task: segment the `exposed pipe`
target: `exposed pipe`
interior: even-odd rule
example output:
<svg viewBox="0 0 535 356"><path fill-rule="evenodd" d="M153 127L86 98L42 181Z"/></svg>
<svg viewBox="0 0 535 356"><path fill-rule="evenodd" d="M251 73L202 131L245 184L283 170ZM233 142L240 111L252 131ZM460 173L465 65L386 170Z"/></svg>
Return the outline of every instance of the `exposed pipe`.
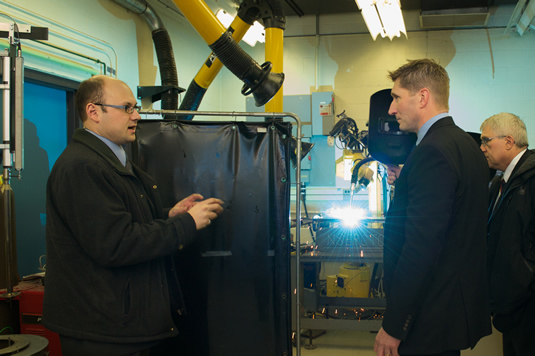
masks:
<svg viewBox="0 0 535 356"><path fill-rule="evenodd" d="M227 31L229 32L236 42L240 41L250 27L256 21L262 21L266 30L266 60L273 64L273 71L282 72L283 31L285 26L286 21L279 0L242 0L236 16ZM180 110L197 110L202 100L205 93L223 65L216 55L212 52L188 87L184 98L180 106ZM282 99L282 90L279 90L275 95L272 100L265 104L265 112L279 112L283 110ZM191 120L194 116L182 117L182 119Z"/></svg>
<svg viewBox="0 0 535 356"><path fill-rule="evenodd" d="M92 67L67 59L59 56L26 46L23 51L23 53L28 54L37 58L56 63L76 69L92 75L103 74L98 70L97 70ZM106 73L106 63L101 61L98 59L86 56L85 55L70 51L65 51L67 52L89 60L101 65L103 69L104 73ZM0 43L0 49L10 48L9 46L3 43ZM59 50L64 50L63 48L54 46L50 46ZM38 41L35 41L43 44L45 44Z"/></svg>
<svg viewBox="0 0 535 356"><path fill-rule="evenodd" d="M190 84L179 107L180 110L197 110L207 90L223 66L222 62L218 59L216 55L212 52L204 62L202 66ZM239 43L251 25L258 18L249 19L239 10L237 15L229 27L228 31L232 33L232 37ZM181 118L184 120L193 120L193 115Z"/></svg>
<svg viewBox="0 0 535 356"><path fill-rule="evenodd" d="M122 6L128 10L139 15L143 15L144 20L146 21L151 31L152 32L159 29L164 28L162 21L149 4L144 0L115 0L113 1Z"/></svg>
<svg viewBox="0 0 535 356"><path fill-rule="evenodd" d="M158 60L161 82L161 86L170 86L174 88L178 88L178 77L174 55L171 41L168 33L164 26L162 21L151 6L144 0L113 0L118 4L132 12L142 16L150 28ZM163 110L174 110L178 108L178 89L171 89L161 95L161 106Z"/></svg>
<svg viewBox="0 0 535 356"><path fill-rule="evenodd" d="M265 53L265 60L273 63L273 71L283 73L283 56L284 38L283 34L285 29L286 21L282 7L279 0L265 0L267 9L259 9L262 10L262 19L264 24L266 36ZM278 112L283 111L283 89L281 88L275 95L272 100L265 105L265 112Z"/></svg>
<svg viewBox="0 0 535 356"><path fill-rule="evenodd" d="M222 63L235 75L244 82L241 93L245 96L252 93L254 97L256 106L262 106L272 99L273 97L281 87L284 80L284 73L275 73L271 72L272 66L272 62L266 62L261 66L244 51L230 34L226 30L220 22L204 2L203 0L173 0L176 5L209 46Z"/></svg>
<svg viewBox="0 0 535 356"><path fill-rule="evenodd" d="M2 116L3 138L2 153L3 177L0 194L3 204L2 215L4 231L5 257L6 278L5 282L6 292L0 294L0 298L10 299L20 294L20 292L14 292L13 289L15 283L13 274L17 269L12 270L13 262L13 252L14 240L14 218L13 211L15 202L10 184L11 170L13 167L13 159L11 150L12 142L13 127L11 122L15 115L12 113L17 109L12 107L15 91L15 83L18 82L22 83L22 73L15 71L17 58L21 59L20 56L20 48L18 51L19 56L15 55L16 47L13 41L13 32L11 32L9 40L10 48L7 56L3 57L1 61L3 70L2 96L3 110Z"/></svg>

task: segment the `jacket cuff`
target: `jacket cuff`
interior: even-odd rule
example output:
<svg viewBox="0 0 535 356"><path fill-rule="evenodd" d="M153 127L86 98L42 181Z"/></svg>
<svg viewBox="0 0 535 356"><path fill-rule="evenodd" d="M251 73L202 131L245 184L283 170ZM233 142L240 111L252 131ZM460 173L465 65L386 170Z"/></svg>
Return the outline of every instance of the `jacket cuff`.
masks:
<svg viewBox="0 0 535 356"><path fill-rule="evenodd" d="M387 311L383 320L382 326L385 331L391 336L404 342L409 330L413 323L414 319L411 314L403 315L389 315L388 311Z"/></svg>
<svg viewBox="0 0 535 356"><path fill-rule="evenodd" d="M177 235L177 246L178 250L182 250L183 248L188 246L195 241L197 233L196 225L194 220L192 216L188 213L183 213L171 218L175 227Z"/></svg>

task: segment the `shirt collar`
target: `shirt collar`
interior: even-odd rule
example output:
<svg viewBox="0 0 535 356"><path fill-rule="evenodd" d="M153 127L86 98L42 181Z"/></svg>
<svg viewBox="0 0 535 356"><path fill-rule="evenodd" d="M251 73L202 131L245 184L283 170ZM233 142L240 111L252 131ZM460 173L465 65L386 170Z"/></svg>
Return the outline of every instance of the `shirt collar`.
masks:
<svg viewBox="0 0 535 356"><path fill-rule="evenodd" d="M436 115L430 119L425 123L422 126L418 132L417 137L416 145L418 145L426 134L431 126L439 120L450 115L449 114L448 112L444 112L446 113L441 113Z"/></svg>
<svg viewBox="0 0 535 356"><path fill-rule="evenodd" d="M522 156L526 151L528 149L525 149L523 150L515 156L506 169L503 175L503 178L506 183L509 179L515 167Z"/></svg>
<svg viewBox="0 0 535 356"><path fill-rule="evenodd" d="M127 165L126 164L126 154L122 146L120 146L116 144L110 140L104 137L99 135L92 131L86 128L85 129L85 130L91 133L105 143L112 151L117 157L123 166Z"/></svg>

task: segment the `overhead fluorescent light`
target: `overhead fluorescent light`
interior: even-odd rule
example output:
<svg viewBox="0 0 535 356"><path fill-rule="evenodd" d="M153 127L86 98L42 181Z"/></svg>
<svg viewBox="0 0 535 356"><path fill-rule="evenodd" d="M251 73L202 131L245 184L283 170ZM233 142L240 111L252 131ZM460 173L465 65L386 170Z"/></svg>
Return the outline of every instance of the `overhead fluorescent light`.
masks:
<svg viewBox="0 0 535 356"><path fill-rule="evenodd" d="M253 48L257 42L264 43L265 41L265 31L263 26L259 23L256 20L253 25L248 30L242 39L245 42ZM216 14L216 16L224 27L227 28L230 26L234 19L234 17L222 9L220 9Z"/></svg>
<svg viewBox="0 0 535 356"><path fill-rule="evenodd" d="M362 12L363 17L373 39L376 40L377 36L389 37L391 41L394 37L401 37L401 33L404 33L407 38L407 34L400 6L399 0L355 0L356 4Z"/></svg>

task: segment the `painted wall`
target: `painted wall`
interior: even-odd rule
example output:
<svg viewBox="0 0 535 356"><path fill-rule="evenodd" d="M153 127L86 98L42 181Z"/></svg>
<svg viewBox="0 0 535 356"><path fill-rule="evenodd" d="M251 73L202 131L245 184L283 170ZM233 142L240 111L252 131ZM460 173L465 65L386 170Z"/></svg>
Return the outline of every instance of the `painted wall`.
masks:
<svg viewBox="0 0 535 356"><path fill-rule="evenodd" d="M519 115L526 122L530 140L535 141L535 129L531 109L535 103L535 64L533 60L535 53L535 33L529 32L522 37L513 32L504 33L504 28L484 30L469 30L410 32L408 38L378 39L375 43L369 34L320 36L318 40L314 36L285 38L284 60L286 79L284 87L284 95L309 94L312 90L332 89L335 94L335 113L344 111L356 120L359 129L365 129L369 114L369 97L377 91L386 88L391 88L392 84L387 77L387 70L393 70L405 63L407 59L433 58L443 65L449 73L451 82L450 101L450 112L459 126L466 130L479 132L481 122L493 114L506 111Z"/></svg>

